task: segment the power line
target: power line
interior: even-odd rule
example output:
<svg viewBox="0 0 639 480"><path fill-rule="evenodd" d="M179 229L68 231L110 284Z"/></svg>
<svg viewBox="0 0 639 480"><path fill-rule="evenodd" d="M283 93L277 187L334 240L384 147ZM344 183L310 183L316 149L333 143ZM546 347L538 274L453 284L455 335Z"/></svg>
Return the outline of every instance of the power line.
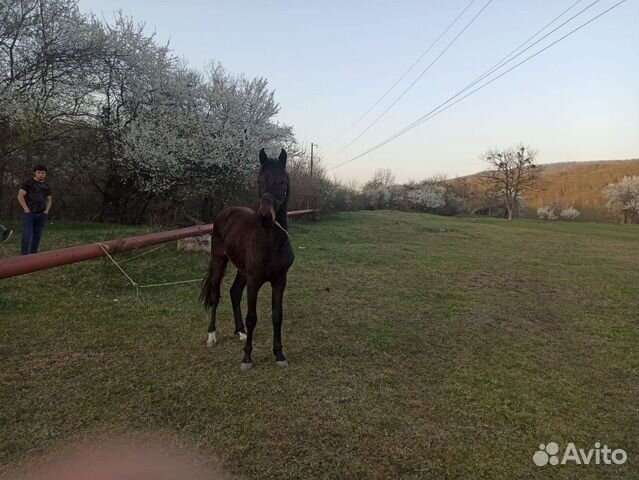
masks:
<svg viewBox="0 0 639 480"><path fill-rule="evenodd" d="M360 154L327 170L333 170L358 159L385 145L423 123L438 115L478 91L482 89L543 52L556 44L622 4L627 0L621 0L621 1L564 35L497 76L486 82L449 105L441 109L441 107L469 88L465 89L441 104L403 129L397 132L382 142Z"/></svg>
<svg viewBox="0 0 639 480"><path fill-rule="evenodd" d="M547 24L491 67L478 77L467 85L461 90L431 111L427 115L431 113L457 97L503 66L509 63L562 27L602 0L596 0L586 7L552 30L516 55L511 56L516 52L564 15L582 0L577 0ZM328 169L338 168L341 164L337 166ZM349 163L352 159L345 162Z"/></svg>
<svg viewBox="0 0 639 480"><path fill-rule="evenodd" d="M492 2L494 0L488 0L480 10L452 40L444 49L421 73L400 95L392 104L388 107L354 139L333 155L333 157L338 155L343 151L349 147L360 138L382 118L406 93L414 86L447 51L456 41L470 26Z"/></svg>
<svg viewBox="0 0 639 480"><path fill-rule="evenodd" d="M526 61L540 53L550 46L554 45L555 42L518 64L461 98L442 109L442 107L460 95L503 66L509 63L536 45L581 14L602 0L596 0L580 11L514 56L505 62L498 62L498 68L494 66L447 100L443 102L423 116L391 137L390 140L397 138L418 125L435 116L452 106L476 91L491 83ZM539 32L514 50L511 54L516 51L537 35ZM570 34L579 29L580 27L568 34ZM560 40L566 37L565 36L559 39ZM590 21L583 25L587 25ZM386 140L383 144L387 143Z"/></svg>
<svg viewBox="0 0 639 480"><path fill-rule="evenodd" d="M510 59L510 57L560 18L583 0L577 0L552 20L500 60L484 73L478 77L461 91L458 94L462 93L471 87L514 59L565 25L600 1L600 0L595 1L551 31L519 53Z"/></svg>
<svg viewBox="0 0 639 480"><path fill-rule="evenodd" d="M564 10L552 20L500 60L452 97L449 98L444 104L460 95L482 80L526 51L547 37L594 5L601 0L597 0L573 16L518 54L514 56L511 56L515 53L554 23L583 0L577 0Z"/></svg>
<svg viewBox="0 0 639 480"><path fill-rule="evenodd" d="M348 127L325 144L326 145L331 144L347 132L353 127L377 106L405 77L438 42L476 1L477 0L471 0L469 4L458 15L421 55L417 59L399 78L367 111L358 118Z"/></svg>
<svg viewBox="0 0 639 480"><path fill-rule="evenodd" d="M474 93L480 90L491 83L502 77L511 71L530 60L554 45L587 25L625 2L626 0L621 1L568 33L525 59L499 75L478 87L446 107L438 111L439 108L449 102L450 99L440 105L415 121L408 126L393 135L384 141L359 155L351 159L336 166L327 169L327 171L335 169L360 158L383 146L402 135L453 106Z"/></svg>

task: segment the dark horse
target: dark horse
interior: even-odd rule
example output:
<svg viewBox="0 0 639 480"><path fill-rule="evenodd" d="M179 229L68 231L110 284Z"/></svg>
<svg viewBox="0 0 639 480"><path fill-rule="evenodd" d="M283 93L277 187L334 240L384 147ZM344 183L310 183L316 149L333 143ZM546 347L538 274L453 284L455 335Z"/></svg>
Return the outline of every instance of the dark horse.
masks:
<svg viewBox="0 0 639 480"><path fill-rule="evenodd" d="M271 159L262 148L258 154L261 166L258 177L260 201L257 212L243 207L226 208L218 214L214 222L211 246L211 259L209 271L202 285L201 300L211 311L211 320L208 330L207 346L212 347L216 342L216 311L220 298L220 286L229 258L238 270L230 292L235 322L235 334L246 340L241 368L248 369L252 367L253 334L257 321L256 311L258 292L264 283L271 282L272 290L273 350L278 366L289 366L282 350L281 336L283 296L287 280L287 273L294 260L294 255L287 232L287 210L289 195L289 179L286 169L287 154L283 149L277 159ZM248 312L246 318L247 333L242 318L240 304L245 286L248 292Z"/></svg>

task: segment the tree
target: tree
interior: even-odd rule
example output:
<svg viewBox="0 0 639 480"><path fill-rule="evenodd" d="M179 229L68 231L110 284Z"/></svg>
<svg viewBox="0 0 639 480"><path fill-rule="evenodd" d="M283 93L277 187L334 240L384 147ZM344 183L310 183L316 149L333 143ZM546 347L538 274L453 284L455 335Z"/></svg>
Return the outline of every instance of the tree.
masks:
<svg viewBox="0 0 639 480"><path fill-rule="evenodd" d="M470 181L468 178L463 177L461 178L455 178L447 182L447 193L454 195L458 200L460 204L460 210L467 212L474 212L478 209L485 207L485 195L482 189L479 188L479 182Z"/></svg>
<svg viewBox="0 0 639 480"><path fill-rule="evenodd" d="M442 185L435 183L423 183L422 185L416 186L407 190L407 199L410 205L416 208L424 210L431 210L443 207L446 203L446 188Z"/></svg>
<svg viewBox="0 0 639 480"><path fill-rule="evenodd" d="M326 169L320 156L314 155L313 169L311 173L310 150L306 145L301 145L294 141L288 141L283 146L288 153L287 169L291 183L294 187L290 192L289 203L289 209L296 209L317 208L335 210L334 202L338 189L338 183L330 180L327 176Z"/></svg>
<svg viewBox="0 0 639 480"><path fill-rule="evenodd" d="M380 209L389 208L391 204L392 194L391 189L395 182L395 176L390 169L379 169L374 172L373 176L363 187L363 193L367 201L369 207L373 209Z"/></svg>
<svg viewBox="0 0 639 480"><path fill-rule="evenodd" d="M40 160L56 172L57 216L69 205L75 218L138 223L161 210L176 212L179 206L211 213L251 189L259 149L295 143L292 129L274 120L280 108L266 79L231 75L221 65L213 63L203 72L190 68L141 24L118 12L110 22L80 12L77 0L0 0L0 171L0 214L10 211L14 202L5 201L7 196L15 197L15 190L32 165Z"/></svg>
<svg viewBox="0 0 639 480"><path fill-rule="evenodd" d="M490 150L480 157L489 165L489 170L483 174L483 178L493 190L503 196L507 211L507 218L511 220L515 211L517 202L526 191L536 187L538 183L538 174L535 163L537 152L522 145L502 150Z"/></svg>
<svg viewBox="0 0 639 480"><path fill-rule="evenodd" d="M76 135L76 122L86 114L91 102L90 87L84 79L91 70L91 63L97 56L97 32L90 20L79 13L76 0L7 0L0 2L0 97L0 206L11 206L3 197L3 187L8 187L13 198L16 181L29 172L32 165L42 157L50 158L52 151L60 152L67 142Z"/></svg>
<svg viewBox="0 0 639 480"><path fill-rule="evenodd" d="M603 188L603 193L608 199L608 207L617 213L622 215L622 223L632 223L639 218L639 175L633 176L624 176L616 183L610 184Z"/></svg>

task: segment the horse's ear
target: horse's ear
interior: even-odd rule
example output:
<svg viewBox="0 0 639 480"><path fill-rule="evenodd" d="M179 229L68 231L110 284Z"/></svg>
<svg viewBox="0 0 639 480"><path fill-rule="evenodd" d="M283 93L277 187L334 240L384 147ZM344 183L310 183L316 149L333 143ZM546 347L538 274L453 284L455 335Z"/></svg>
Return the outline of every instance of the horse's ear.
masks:
<svg viewBox="0 0 639 480"><path fill-rule="evenodd" d="M287 155L286 151L283 149L282 149L279 156L279 161L284 168L286 167Z"/></svg>
<svg viewBox="0 0 639 480"><path fill-rule="evenodd" d="M260 163L263 167L264 164L268 162L268 157L265 152L264 148L262 148L259 153L259 157Z"/></svg>

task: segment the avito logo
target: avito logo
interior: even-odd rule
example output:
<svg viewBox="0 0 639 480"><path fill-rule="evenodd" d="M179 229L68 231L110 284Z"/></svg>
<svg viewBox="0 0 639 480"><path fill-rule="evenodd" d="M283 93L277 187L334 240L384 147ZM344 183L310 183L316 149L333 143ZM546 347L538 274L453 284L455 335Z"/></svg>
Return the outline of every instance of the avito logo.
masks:
<svg viewBox="0 0 639 480"><path fill-rule="evenodd" d="M555 442L550 442L547 444L540 444L539 449L533 456L533 461L537 466L554 465L565 465L569 464L582 465L587 465L591 464L600 465L619 465L624 464L627 460L627 454L625 450L621 449L612 450L606 445L601 446L600 442L595 442L595 447L588 450L576 447L574 443L568 443L560 461L558 456L559 450L559 445Z"/></svg>

